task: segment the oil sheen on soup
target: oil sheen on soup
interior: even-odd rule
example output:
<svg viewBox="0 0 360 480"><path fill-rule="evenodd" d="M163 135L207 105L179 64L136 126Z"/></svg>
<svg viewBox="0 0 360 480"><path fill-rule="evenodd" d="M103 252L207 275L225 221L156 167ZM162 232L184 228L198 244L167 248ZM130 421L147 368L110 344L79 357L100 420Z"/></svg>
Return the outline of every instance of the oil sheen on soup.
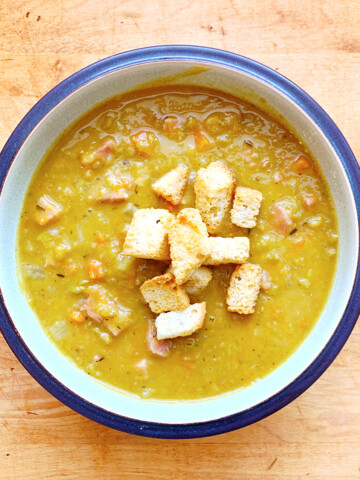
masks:
<svg viewBox="0 0 360 480"><path fill-rule="evenodd" d="M18 234L18 258L21 281L28 300L47 335L68 359L94 378L142 398L173 399L198 399L217 395L252 384L268 374L286 360L309 334L326 302L335 268L337 255L337 225L331 197L319 166L296 136L274 119L246 102L215 91L193 87L163 87L134 92L113 98L94 108L66 130L48 151L33 178L25 199ZM128 256L123 251L124 241L135 211L151 208L164 209L175 215L183 209L195 207L194 184L198 170L218 161L222 162L235 174L237 185L261 191L263 199L255 228L243 228L231 223L229 208L221 224L220 237L248 237L250 241L249 263L260 265L262 272L261 288L253 314L245 315L228 311L226 302L227 290L235 264L209 266L213 278L202 291L189 295L190 304L206 302L206 314L202 327L193 334L168 340L165 352L152 352L149 343L154 336L154 321L158 315L151 311L139 289L144 282L167 271L170 262ZM151 184L180 164L188 166L189 177L180 203L176 206L155 193ZM120 328L103 320L116 315L123 320Z"/></svg>

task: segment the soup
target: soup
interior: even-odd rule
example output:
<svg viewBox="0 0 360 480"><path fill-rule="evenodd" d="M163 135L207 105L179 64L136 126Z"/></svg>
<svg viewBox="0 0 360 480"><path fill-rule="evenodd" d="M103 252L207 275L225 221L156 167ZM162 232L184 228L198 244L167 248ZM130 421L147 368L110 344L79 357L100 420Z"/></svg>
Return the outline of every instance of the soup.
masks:
<svg viewBox="0 0 360 480"><path fill-rule="evenodd" d="M208 89L175 86L140 90L110 99L87 113L60 136L45 156L33 178L25 198L18 233L18 258L21 281L28 300L46 333L68 360L99 381L143 398L172 399L198 399L217 395L247 386L264 377L286 360L308 335L324 307L335 271L337 252L337 224L329 190L318 165L294 134L270 116L242 100ZM206 245L221 237L215 260L209 261L209 251L200 252L192 269L180 281L179 265L185 260L182 252L174 262L175 240L164 235L164 253L160 254L156 247L160 227L177 219L189 219L190 213L205 230ZM215 184L225 170L229 178L235 178L228 202L223 205L220 221L213 225L214 208L204 205L200 198L206 188L210 197L217 189L206 176L212 171ZM250 308L241 310L232 301L244 285L245 277L237 274L248 267L253 268L261 290L253 291ZM249 223L237 221L234 199L240 201L240 214L251 215L251 207L239 197L244 192L258 192L257 210ZM202 318L197 327L181 330L179 319L190 319L199 314ZM202 286L190 282L199 271L205 276ZM158 214L153 227L144 228L149 216ZM160 328L164 329L164 322L171 332L160 338ZM242 257L238 252L248 244L251 250ZM232 245L236 244L237 254L232 257ZM196 254L188 247L189 256Z"/></svg>

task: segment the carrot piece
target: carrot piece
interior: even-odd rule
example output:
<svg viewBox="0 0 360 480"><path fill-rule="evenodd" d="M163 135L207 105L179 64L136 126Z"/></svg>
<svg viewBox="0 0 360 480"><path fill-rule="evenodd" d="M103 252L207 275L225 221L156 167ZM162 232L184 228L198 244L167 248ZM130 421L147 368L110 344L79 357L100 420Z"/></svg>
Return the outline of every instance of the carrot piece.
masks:
<svg viewBox="0 0 360 480"><path fill-rule="evenodd" d="M93 280L100 280L104 278L106 274L106 273L105 269L100 261L96 260L91 260L88 265L88 274L90 279Z"/></svg>
<svg viewBox="0 0 360 480"><path fill-rule="evenodd" d="M76 323L82 324L81 323L85 322L86 318L82 312L77 310L71 312L70 316L70 320Z"/></svg>
<svg viewBox="0 0 360 480"><path fill-rule="evenodd" d="M131 136L130 139L137 152L141 156L148 157L153 154L155 149L158 142L158 137L152 132L145 131L141 131Z"/></svg>
<svg viewBox="0 0 360 480"><path fill-rule="evenodd" d="M99 244L103 244L106 240L106 239L105 235L100 232L97 232L95 235L95 241Z"/></svg>
<svg viewBox="0 0 360 480"><path fill-rule="evenodd" d="M202 152L208 151L210 147L211 149L211 143L207 137L203 134L199 132L194 132L195 145L197 150L197 151Z"/></svg>
<svg viewBox="0 0 360 480"><path fill-rule="evenodd" d="M293 164L293 168L295 171L299 173L307 170L311 168L312 165L310 161L307 157L303 155L299 155Z"/></svg>

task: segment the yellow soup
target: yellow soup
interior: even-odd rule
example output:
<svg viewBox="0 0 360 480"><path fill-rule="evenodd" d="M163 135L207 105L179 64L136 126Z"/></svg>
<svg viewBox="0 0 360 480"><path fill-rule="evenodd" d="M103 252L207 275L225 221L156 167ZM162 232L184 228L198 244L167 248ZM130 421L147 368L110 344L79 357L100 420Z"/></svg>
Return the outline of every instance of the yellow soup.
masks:
<svg viewBox="0 0 360 480"><path fill-rule="evenodd" d="M277 121L248 103L220 92L192 87L151 88L113 98L91 110L61 135L48 152L35 174L25 198L18 236L18 256L21 279L29 302L47 334L66 357L90 375L115 387L145 398L172 399L195 399L213 396L252 384L268 374L288 358L307 336L321 313L328 295L335 269L337 253L337 224L330 194L317 163L294 135ZM234 264L211 266L213 279L198 295L190 295L191 303L206 302L206 316L202 328L193 334L168 341L169 356L154 355L149 349L149 329L157 315L150 310L139 289L145 281L168 270L169 262L131 257L124 254L123 243L134 213L139 209L151 207L165 209L176 215L182 208L195 207L194 182L198 169L219 160L224 162L236 176L237 184L261 191L263 199L255 228L245 229L232 224L228 211L221 227L221 237L248 236L250 241L250 262L262 267L261 291L253 314L245 315L229 312L226 307L226 295ZM181 203L175 207L155 194L150 185L181 163L189 167L190 175ZM90 297L92 304L87 310L81 307Z"/></svg>

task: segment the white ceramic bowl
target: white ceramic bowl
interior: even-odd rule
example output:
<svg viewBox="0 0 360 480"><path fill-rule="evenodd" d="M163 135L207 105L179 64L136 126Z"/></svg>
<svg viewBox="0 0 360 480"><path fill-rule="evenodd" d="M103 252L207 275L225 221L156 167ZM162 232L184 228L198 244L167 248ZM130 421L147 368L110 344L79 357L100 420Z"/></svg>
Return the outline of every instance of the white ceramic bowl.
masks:
<svg viewBox="0 0 360 480"><path fill-rule="evenodd" d="M322 109L306 94L291 82L275 72L251 60L226 52L199 47L169 46L136 50L108 58L82 70L60 84L38 102L22 121L11 136L0 156L0 179L2 183L0 201L0 245L1 329L10 346L26 368L48 391L75 410L100 423L135 434L173 438L202 436L225 432L252 423L277 410L295 398L317 379L333 360L347 339L359 314L359 264L359 167L347 143L335 125ZM293 355L283 364L265 378L250 387L211 399L195 401L160 401L139 399L106 386L71 364L48 339L20 289L16 266L15 249L18 224L23 201L31 178L41 158L51 144L66 127L96 104L114 95L144 86L144 84L186 84L215 88L243 98L279 117L294 129L319 162L330 186L338 216L340 238L338 261L335 280L327 303L314 329Z"/></svg>

